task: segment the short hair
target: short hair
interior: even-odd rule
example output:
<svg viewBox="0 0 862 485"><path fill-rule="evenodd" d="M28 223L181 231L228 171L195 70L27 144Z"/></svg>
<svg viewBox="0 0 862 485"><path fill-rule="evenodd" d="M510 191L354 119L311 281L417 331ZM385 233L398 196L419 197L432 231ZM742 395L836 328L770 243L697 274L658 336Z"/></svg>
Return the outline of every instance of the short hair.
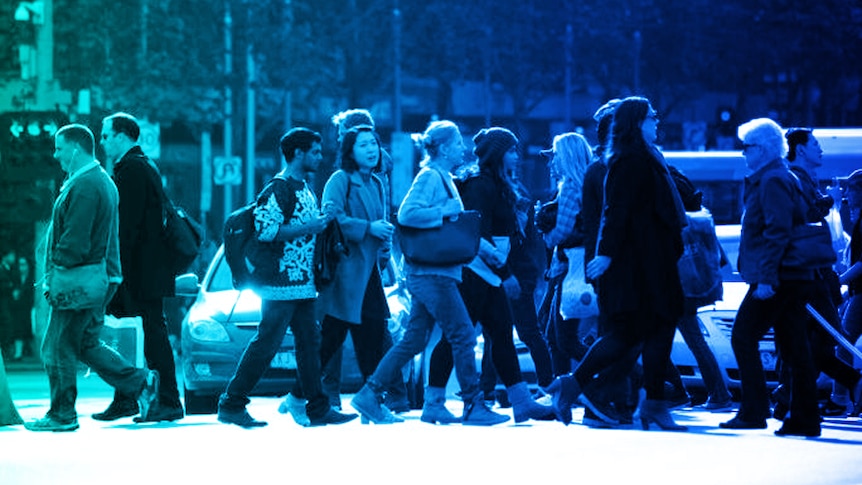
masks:
<svg viewBox="0 0 862 485"><path fill-rule="evenodd" d="M333 116L332 119L333 124L345 130L361 125L365 125L374 128L375 124L372 116L367 109L349 109L340 112Z"/></svg>
<svg viewBox="0 0 862 485"><path fill-rule="evenodd" d="M280 140L280 149L286 163L292 163L297 149L306 152L310 151L314 143L322 143L322 138L320 134L307 128L301 127L290 129Z"/></svg>
<svg viewBox="0 0 862 485"><path fill-rule="evenodd" d="M430 123L423 134L418 139L419 142L426 155L425 161L438 155L440 147L453 139L456 135L460 135L460 130L454 122L446 120L441 120Z"/></svg>
<svg viewBox="0 0 862 485"><path fill-rule="evenodd" d="M54 137L62 137L66 141L78 145L83 151L89 155L93 155L95 152L95 140L92 131L84 125L80 124L68 124L57 130Z"/></svg>
<svg viewBox="0 0 862 485"><path fill-rule="evenodd" d="M780 158L786 155L787 149L781 126L770 118L758 118L749 121L739 126L737 133L739 139L745 143L760 145L763 149L765 154L771 158Z"/></svg>
<svg viewBox="0 0 862 485"><path fill-rule="evenodd" d="M340 168L350 173L357 171L359 166L353 154L353 150L360 133L371 133L378 144L378 163L372 170L379 171L382 165L383 158L381 144L379 135L370 126L364 125L360 125L350 129L345 134L339 148L339 160Z"/></svg>
<svg viewBox="0 0 862 485"><path fill-rule="evenodd" d="M809 128L789 128L784 136L788 144L788 148L787 157L788 161L794 161L796 157L796 148L800 145L807 145L811 138L812 134L812 130Z"/></svg>
<svg viewBox="0 0 862 485"><path fill-rule="evenodd" d="M112 124L112 128L115 133L121 133L125 135L133 142L137 142L140 136L140 127L136 118L130 114L122 112L117 112L103 119L106 121L111 120Z"/></svg>

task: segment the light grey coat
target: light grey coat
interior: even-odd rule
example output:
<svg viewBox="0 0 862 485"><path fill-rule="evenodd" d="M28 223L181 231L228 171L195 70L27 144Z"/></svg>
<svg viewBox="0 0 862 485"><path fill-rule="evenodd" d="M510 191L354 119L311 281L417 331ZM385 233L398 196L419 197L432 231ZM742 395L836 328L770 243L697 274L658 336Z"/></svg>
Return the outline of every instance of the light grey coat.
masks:
<svg viewBox="0 0 862 485"><path fill-rule="evenodd" d="M338 264L335 279L327 286L320 289L318 301L318 314L328 315L350 323L360 324L363 299L372 271L379 271L378 260L383 241L372 236L369 231L370 222L387 218L385 195L383 184L377 175L372 174L366 179L357 172L349 173L338 169L328 180L324 188L322 199L324 205L330 203L334 204L336 217L340 224L349 249L349 256Z"/></svg>

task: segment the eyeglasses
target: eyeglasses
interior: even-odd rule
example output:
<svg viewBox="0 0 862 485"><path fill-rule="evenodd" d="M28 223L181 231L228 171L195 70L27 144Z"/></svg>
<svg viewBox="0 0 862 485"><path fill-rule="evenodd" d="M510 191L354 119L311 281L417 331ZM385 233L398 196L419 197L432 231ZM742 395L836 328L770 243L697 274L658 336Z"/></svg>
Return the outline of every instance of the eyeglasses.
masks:
<svg viewBox="0 0 862 485"><path fill-rule="evenodd" d="M745 151L751 148L759 146L759 144L743 144L743 151Z"/></svg>

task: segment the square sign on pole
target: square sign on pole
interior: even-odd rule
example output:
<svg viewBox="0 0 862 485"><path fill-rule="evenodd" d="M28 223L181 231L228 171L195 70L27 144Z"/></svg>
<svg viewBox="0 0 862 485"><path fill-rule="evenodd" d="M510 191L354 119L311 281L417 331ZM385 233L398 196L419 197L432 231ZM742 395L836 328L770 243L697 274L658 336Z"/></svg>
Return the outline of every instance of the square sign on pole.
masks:
<svg viewBox="0 0 862 485"><path fill-rule="evenodd" d="M242 174L241 169L242 161L240 157L236 156L227 157L223 156L213 158L213 180L216 185L240 185L242 182Z"/></svg>

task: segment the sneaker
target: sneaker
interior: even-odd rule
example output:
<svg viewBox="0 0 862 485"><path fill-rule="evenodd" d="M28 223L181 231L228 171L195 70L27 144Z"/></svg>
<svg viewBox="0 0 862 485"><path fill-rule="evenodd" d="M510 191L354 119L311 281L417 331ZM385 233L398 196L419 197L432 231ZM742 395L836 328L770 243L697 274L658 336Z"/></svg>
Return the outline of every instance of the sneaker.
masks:
<svg viewBox="0 0 862 485"><path fill-rule="evenodd" d="M284 414L290 413L291 416L296 423L301 426L306 427L310 426L310 421L306 411L307 400L294 397L290 392L285 397L285 398L279 406L278 411L279 413Z"/></svg>
<svg viewBox="0 0 862 485"><path fill-rule="evenodd" d="M729 411L733 409L733 402L730 398L725 401L714 401L709 398L702 408L711 412L722 412Z"/></svg>
<svg viewBox="0 0 862 485"><path fill-rule="evenodd" d="M820 406L820 412L821 416L828 417L846 417L850 411L848 410L848 406L836 403L832 399L828 399L825 403Z"/></svg>
<svg viewBox="0 0 862 485"><path fill-rule="evenodd" d="M145 377L144 385L137 399L140 410L140 415L143 422L147 422L151 421L150 412L159 406L159 376L158 372L154 370L149 370Z"/></svg>
<svg viewBox="0 0 862 485"><path fill-rule="evenodd" d="M65 423L48 416L46 416L41 419L29 422L24 424L25 428L31 431L69 432L77 430L79 426L77 419Z"/></svg>

